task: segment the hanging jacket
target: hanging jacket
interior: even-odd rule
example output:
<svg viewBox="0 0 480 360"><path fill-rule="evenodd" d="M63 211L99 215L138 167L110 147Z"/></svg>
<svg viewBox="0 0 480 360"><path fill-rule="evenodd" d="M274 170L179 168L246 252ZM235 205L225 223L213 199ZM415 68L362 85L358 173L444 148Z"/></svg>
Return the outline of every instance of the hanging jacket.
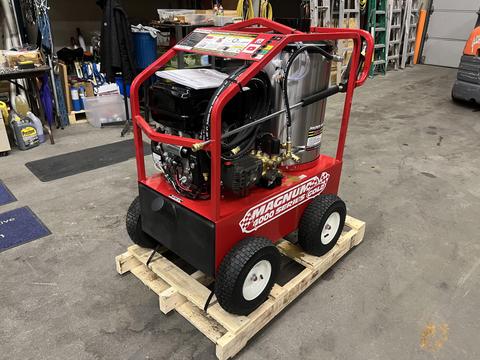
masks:
<svg viewBox="0 0 480 360"><path fill-rule="evenodd" d="M124 78L127 82L132 81L135 76L136 69L133 50L133 43L130 24L126 13L122 7L120 0L97 0L97 4L103 9L103 19L101 33L101 69L106 75L108 81L113 83L116 73L121 72Z"/></svg>
<svg viewBox="0 0 480 360"><path fill-rule="evenodd" d="M50 127L52 127L54 123L54 118L53 103L52 92L50 86L49 78L46 72L42 78L41 86L39 91L40 95L40 99L47 122Z"/></svg>

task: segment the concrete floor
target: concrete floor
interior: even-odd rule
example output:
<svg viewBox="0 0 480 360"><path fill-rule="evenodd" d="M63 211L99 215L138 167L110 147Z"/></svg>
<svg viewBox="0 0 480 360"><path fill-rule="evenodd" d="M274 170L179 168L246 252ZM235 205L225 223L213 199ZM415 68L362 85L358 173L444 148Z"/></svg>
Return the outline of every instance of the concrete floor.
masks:
<svg viewBox="0 0 480 360"><path fill-rule="evenodd" d="M452 69L418 66L371 80L357 92L354 102L340 195L347 201L350 214L368 222L365 241L335 266L253 340L239 355L238 359L480 359L480 246L478 229L480 216L480 119L474 109L457 105L450 101L450 91L456 72ZM124 226L125 211L136 193L134 160L48 183L41 183L23 164L28 161L119 140L119 129L96 129L83 125L56 132L57 146L44 145L28 152L14 152L7 158L0 158L0 177L20 201L0 208L1 212L25 205L29 205L50 229L54 235L0 253L0 359L214 359L214 346L179 315L164 316L158 311L158 297L131 275L120 277L114 270L114 258L130 245ZM331 150L335 143L340 103L338 99L329 103L325 148Z"/></svg>

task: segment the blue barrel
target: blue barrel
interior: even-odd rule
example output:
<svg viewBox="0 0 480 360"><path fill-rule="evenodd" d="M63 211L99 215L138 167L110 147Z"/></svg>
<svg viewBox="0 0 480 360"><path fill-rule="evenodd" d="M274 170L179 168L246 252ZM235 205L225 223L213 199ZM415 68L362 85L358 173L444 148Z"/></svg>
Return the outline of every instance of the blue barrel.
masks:
<svg viewBox="0 0 480 360"><path fill-rule="evenodd" d="M122 78L123 77L115 77L115 81L118 86L120 90L121 95L124 96L124 82ZM131 84L127 83L126 88L127 93L127 97L130 97L130 90Z"/></svg>
<svg viewBox="0 0 480 360"><path fill-rule="evenodd" d="M149 32L132 32L133 41L134 45L135 57L137 68L141 69L145 69L147 67L157 59L157 39L151 36Z"/></svg>
<svg viewBox="0 0 480 360"><path fill-rule="evenodd" d="M71 93L71 98L72 102L73 110L77 112L82 110L82 104L81 102L78 88L74 87L71 87L70 91Z"/></svg>

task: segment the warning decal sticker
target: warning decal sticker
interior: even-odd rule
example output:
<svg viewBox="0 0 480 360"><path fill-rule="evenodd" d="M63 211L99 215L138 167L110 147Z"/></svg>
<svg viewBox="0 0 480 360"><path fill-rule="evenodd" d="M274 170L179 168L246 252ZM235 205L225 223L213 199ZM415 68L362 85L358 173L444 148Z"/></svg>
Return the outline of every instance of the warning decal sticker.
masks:
<svg viewBox="0 0 480 360"><path fill-rule="evenodd" d="M315 148L320 146L321 144L322 137L323 131L323 125L318 126L310 128L308 133L307 144L306 148L309 149Z"/></svg>

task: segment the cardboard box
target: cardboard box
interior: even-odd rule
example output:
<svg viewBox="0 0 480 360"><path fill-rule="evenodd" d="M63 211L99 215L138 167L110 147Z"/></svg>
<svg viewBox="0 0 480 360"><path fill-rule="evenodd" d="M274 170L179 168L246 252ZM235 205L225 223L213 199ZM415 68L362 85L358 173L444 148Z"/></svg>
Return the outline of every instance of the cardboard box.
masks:
<svg viewBox="0 0 480 360"><path fill-rule="evenodd" d="M0 93L10 93L10 82L8 81L0 81Z"/></svg>
<svg viewBox="0 0 480 360"><path fill-rule="evenodd" d="M67 65L61 62L58 63L59 69L59 74L63 89L65 99L66 103L67 111L69 114L73 109L69 83L68 78Z"/></svg>
<svg viewBox="0 0 480 360"><path fill-rule="evenodd" d="M30 51L4 51L4 55L7 60L8 66L12 68L16 66L21 62L30 61L37 65L41 65L43 64L40 52L37 50Z"/></svg>

